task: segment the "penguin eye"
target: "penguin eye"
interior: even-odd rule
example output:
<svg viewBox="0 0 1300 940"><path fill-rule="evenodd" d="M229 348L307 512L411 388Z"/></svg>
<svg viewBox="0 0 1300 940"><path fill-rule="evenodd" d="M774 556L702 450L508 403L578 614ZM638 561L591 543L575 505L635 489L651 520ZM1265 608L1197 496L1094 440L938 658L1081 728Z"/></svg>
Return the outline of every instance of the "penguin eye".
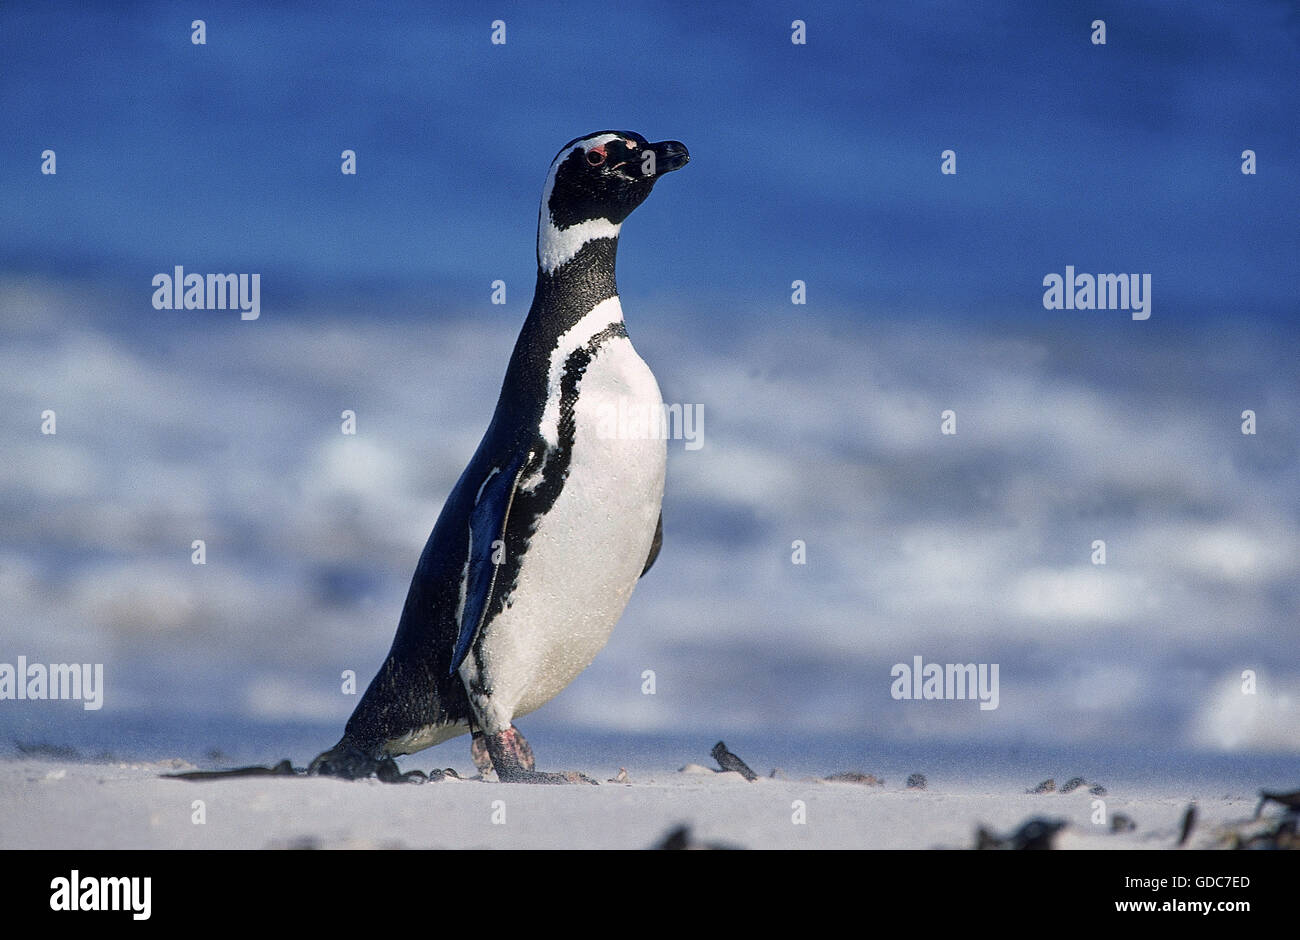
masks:
<svg viewBox="0 0 1300 940"><path fill-rule="evenodd" d="M606 159L606 153L603 146L588 150L585 157L590 166L595 167L602 165Z"/></svg>

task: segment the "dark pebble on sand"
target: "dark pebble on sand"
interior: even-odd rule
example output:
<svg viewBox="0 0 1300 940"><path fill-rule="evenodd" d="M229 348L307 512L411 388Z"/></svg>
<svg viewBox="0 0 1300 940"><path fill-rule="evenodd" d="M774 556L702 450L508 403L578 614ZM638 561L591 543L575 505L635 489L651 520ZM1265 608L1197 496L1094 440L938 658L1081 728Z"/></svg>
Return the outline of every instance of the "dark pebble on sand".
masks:
<svg viewBox="0 0 1300 940"><path fill-rule="evenodd" d="M669 832L658 845L653 848L660 850L685 850L689 848L690 842L690 829L686 826L679 826Z"/></svg>
<svg viewBox="0 0 1300 940"><path fill-rule="evenodd" d="M1182 818L1180 829L1180 834L1176 845L1181 846L1186 843L1195 827L1197 818L1197 812L1195 803L1190 803L1187 807Z"/></svg>
<svg viewBox="0 0 1300 940"><path fill-rule="evenodd" d="M1060 788L1059 792L1064 794L1072 792L1085 784L1084 778L1080 777L1074 777L1069 780Z"/></svg>
<svg viewBox="0 0 1300 940"><path fill-rule="evenodd" d="M906 781L906 788L923 790L927 788L927 780L923 773L914 773L909 775Z"/></svg>
<svg viewBox="0 0 1300 940"><path fill-rule="evenodd" d="M1134 831L1137 827L1136 822L1130 817L1121 813L1116 813L1111 817L1110 830L1114 833Z"/></svg>
<svg viewBox="0 0 1300 940"><path fill-rule="evenodd" d="M1000 836L982 827L977 828L974 848L978 850L1002 849L1007 850L1047 850L1053 847L1052 843L1057 833L1069 825L1066 820L1035 817L1025 822L1012 835Z"/></svg>
<svg viewBox="0 0 1300 940"><path fill-rule="evenodd" d="M758 779L757 774L741 759L736 755L728 750L724 742L719 740L712 750L711 754L724 772L734 771L739 773L748 781L753 782Z"/></svg>
<svg viewBox="0 0 1300 940"><path fill-rule="evenodd" d="M1045 780L1033 788L1026 791L1027 793L1036 794L1055 792L1056 788L1054 777Z"/></svg>
<svg viewBox="0 0 1300 940"><path fill-rule="evenodd" d="M661 842L652 848L659 850L689 850L693 849L716 850L733 850L740 847L721 843L709 843L692 840L690 826L682 825L673 829L665 836Z"/></svg>

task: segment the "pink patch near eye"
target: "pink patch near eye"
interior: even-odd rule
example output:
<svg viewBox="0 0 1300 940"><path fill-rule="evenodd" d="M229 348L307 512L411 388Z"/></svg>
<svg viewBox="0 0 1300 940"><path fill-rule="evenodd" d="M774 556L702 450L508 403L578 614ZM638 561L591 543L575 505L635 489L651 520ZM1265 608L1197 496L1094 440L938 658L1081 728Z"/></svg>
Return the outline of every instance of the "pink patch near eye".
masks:
<svg viewBox="0 0 1300 940"><path fill-rule="evenodd" d="M604 144L590 149L586 155L587 162L592 166L599 166L605 162L607 156Z"/></svg>

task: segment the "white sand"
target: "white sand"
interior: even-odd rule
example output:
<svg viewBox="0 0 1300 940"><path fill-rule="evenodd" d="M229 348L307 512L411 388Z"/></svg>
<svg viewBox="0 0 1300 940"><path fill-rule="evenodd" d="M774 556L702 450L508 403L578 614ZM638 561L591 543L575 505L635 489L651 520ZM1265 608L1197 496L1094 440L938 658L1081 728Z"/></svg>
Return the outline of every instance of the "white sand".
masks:
<svg viewBox="0 0 1300 940"><path fill-rule="evenodd" d="M751 848L968 848L978 823L1006 833L1033 815L1063 818L1071 824L1056 840L1057 848L1171 848L1189 798L1198 801L1199 821L1189 846L1210 847L1217 825L1250 817L1256 796L1236 786L1211 794L1179 792L1178 786L1105 795L1106 813L1124 813L1139 824L1134 832L1114 834L1090 821L1095 799L1084 787L1072 793L1026 794L1023 782L966 786L934 776L925 791L905 790L902 779L871 787L809 778L744 780L735 774L629 771L630 785L533 786L458 779L413 786L312 778L247 778L200 782L160 779L158 773L195 769L186 763L96 763L20 759L0 761L0 849L391 847L643 848L657 844L672 827L689 823L695 839ZM792 823L795 800L806 805L806 824ZM206 823L195 825L193 801L203 801Z"/></svg>

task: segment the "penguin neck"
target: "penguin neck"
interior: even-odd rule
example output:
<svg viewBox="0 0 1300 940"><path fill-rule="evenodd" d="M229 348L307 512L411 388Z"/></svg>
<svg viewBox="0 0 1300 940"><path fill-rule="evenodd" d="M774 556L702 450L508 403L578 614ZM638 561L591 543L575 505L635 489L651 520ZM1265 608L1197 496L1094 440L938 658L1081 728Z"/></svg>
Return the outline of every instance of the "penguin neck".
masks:
<svg viewBox="0 0 1300 940"><path fill-rule="evenodd" d="M539 234L539 265L534 299L529 318L541 320L535 326L556 336L569 330L589 312L602 302L618 294L615 273L618 240L616 227L612 237L600 236L584 241L566 261L549 270L541 260L548 256L542 252L546 230Z"/></svg>
<svg viewBox="0 0 1300 940"><path fill-rule="evenodd" d="M617 235L590 239L577 248L565 262L549 271L539 262L536 288L532 304L516 343L503 385L499 408L514 419L539 420L556 380L556 369L572 349L584 345L597 333L615 323L622 325L622 314L615 278ZM532 402L532 406L518 412L514 402Z"/></svg>

